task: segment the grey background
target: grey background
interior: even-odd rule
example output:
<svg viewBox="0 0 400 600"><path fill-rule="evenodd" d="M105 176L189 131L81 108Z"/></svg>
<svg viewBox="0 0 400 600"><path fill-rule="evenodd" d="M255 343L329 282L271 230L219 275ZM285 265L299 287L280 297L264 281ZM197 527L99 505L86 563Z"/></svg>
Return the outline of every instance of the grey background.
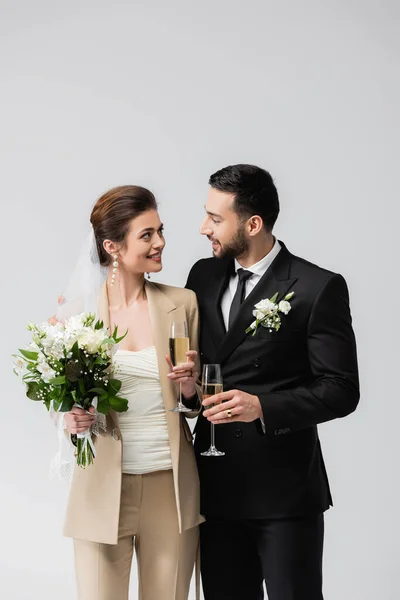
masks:
<svg viewBox="0 0 400 600"><path fill-rule="evenodd" d="M54 312L56 297L63 291L86 231L91 204L109 187L129 182L150 186L158 196L168 243L160 281L183 285L192 262L210 253L209 243L198 235L210 172L234 162L253 162L271 170L280 192L282 211L275 231L292 252L343 274L349 282L363 389L360 407L352 417L319 427L336 507L326 514L325 593L326 600L394 600L399 597L395 577L399 562L399 399L396 372L399 356L398 210L399 120L399 5L397 1L339 0L334 2L244 1L161 2L0 0L0 126L2 279L1 312L3 318L0 357L2 378L0 595L8 600L32 598L67 600L75 597L71 541L60 537L67 489L47 479L49 459L56 450L56 435L42 407L26 399L19 381L12 375L10 354L29 339L24 323L41 320ZM136 574L132 575L132 598L136 598Z"/></svg>

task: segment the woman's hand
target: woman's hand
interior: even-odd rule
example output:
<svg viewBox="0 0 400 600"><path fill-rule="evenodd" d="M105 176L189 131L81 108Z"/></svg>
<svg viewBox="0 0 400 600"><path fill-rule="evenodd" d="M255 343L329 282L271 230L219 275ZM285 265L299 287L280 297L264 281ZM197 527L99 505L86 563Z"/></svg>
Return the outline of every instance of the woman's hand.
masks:
<svg viewBox="0 0 400 600"><path fill-rule="evenodd" d="M171 371L168 375L168 379L182 385L181 386L182 395L187 399L193 397L196 393L195 383L198 377L198 373L193 370L195 367L195 360L197 356L197 351L189 351L185 354L188 358L187 362L176 367L173 366L169 355L165 356Z"/></svg>
<svg viewBox="0 0 400 600"><path fill-rule="evenodd" d="M89 409L89 415L83 408L75 407L64 415L64 419L66 426L66 428L69 434L77 434L82 433L88 430L95 420L95 409L92 405Z"/></svg>

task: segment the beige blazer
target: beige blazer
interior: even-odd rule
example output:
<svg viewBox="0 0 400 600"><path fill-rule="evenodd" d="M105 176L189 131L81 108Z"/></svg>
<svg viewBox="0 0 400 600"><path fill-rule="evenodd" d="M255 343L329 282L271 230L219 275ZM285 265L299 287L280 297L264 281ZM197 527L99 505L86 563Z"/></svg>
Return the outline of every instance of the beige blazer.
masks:
<svg viewBox="0 0 400 600"><path fill-rule="evenodd" d="M169 370L165 357L169 352L169 327L172 319L186 319L188 326L191 343L191 349L198 350L198 311L196 295L191 291L146 281L145 286L158 361L160 380L166 411L172 461L174 485L180 532L196 526L204 520L199 513L199 482L192 441L192 434L184 416L180 413L168 411L177 403L177 393L175 384L166 377ZM117 413L113 412L107 417L107 431L94 438L96 449L96 457L93 464L85 469L75 467L67 508L64 530L64 536L101 543L116 544L118 539L118 530L122 472L122 453L123 447ZM106 285L102 289L99 305L99 316L109 327L109 309ZM196 416L198 413L185 413L189 416Z"/></svg>

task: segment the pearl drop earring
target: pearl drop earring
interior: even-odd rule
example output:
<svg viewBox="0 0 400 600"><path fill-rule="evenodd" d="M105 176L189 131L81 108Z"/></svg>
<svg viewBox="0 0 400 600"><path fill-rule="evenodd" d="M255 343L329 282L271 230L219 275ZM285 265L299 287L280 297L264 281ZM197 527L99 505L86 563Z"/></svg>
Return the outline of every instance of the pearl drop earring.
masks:
<svg viewBox="0 0 400 600"><path fill-rule="evenodd" d="M117 258L118 260L118 255L115 254L113 257L113 268L111 280L111 285L114 285L116 277L116 275L119 264Z"/></svg>

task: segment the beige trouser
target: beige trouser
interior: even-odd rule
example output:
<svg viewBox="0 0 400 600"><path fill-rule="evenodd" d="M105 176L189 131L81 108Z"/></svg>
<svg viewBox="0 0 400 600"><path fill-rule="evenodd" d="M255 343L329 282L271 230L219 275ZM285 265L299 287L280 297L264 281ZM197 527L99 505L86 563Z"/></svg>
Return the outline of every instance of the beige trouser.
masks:
<svg viewBox="0 0 400 600"><path fill-rule="evenodd" d="M177 513L172 474L171 470L139 475L122 474L122 482L118 545L111 545L74 539L75 563L79 600L129 600L129 582L134 545L136 551L138 566L139 588L139 600L187 600L191 578L195 561L198 542L198 526L179 534Z"/></svg>

